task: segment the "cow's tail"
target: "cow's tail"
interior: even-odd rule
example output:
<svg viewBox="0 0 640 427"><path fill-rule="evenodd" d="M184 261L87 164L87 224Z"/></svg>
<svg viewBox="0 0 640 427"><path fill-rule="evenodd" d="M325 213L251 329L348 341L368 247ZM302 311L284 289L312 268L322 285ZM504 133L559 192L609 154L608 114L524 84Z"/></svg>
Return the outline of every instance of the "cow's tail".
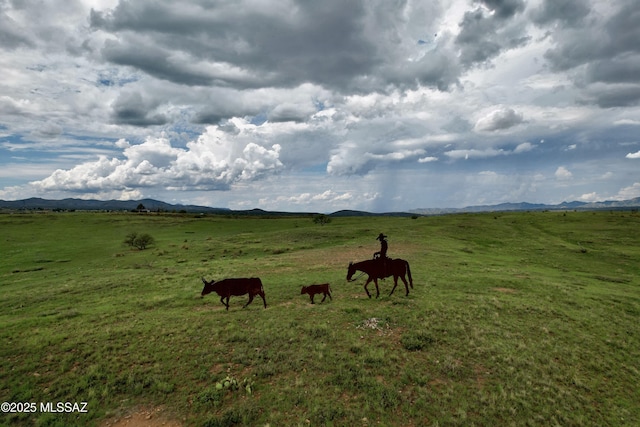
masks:
<svg viewBox="0 0 640 427"><path fill-rule="evenodd" d="M410 285L413 290L413 284L410 267L408 261L404 261L406 262L406 269L408 276Z"/></svg>

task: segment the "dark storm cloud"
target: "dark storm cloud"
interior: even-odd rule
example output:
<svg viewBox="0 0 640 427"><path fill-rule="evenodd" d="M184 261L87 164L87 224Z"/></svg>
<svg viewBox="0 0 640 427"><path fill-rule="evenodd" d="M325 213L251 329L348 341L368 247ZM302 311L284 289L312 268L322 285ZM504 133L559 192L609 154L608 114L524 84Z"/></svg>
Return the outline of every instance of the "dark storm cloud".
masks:
<svg viewBox="0 0 640 427"><path fill-rule="evenodd" d="M287 122L291 121L296 122L303 122L310 117L310 114L314 112L311 110L301 110L298 106L292 105L282 104L277 106L267 115L267 119L272 122Z"/></svg>
<svg viewBox="0 0 640 427"><path fill-rule="evenodd" d="M456 60L447 52L431 51L418 60L399 65L396 63L386 65L380 70L381 75L370 80L371 87L371 91L382 91L385 85L391 85L396 88L404 90L409 89L415 89L420 85L428 87L435 87L442 91L446 91L453 85L458 83L461 69ZM363 83L362 87L368 87L367 83Z"/></svg>
<svg viewBox="0 0 640 427"><path fill-rule="evenodd" d="M628 107L640 104L640 85L636 84L617 84L615 85L593 85L585 91L583 97L580 101L587 104L592 103L597 105L602 108Z"/></svg>
<svg viewBox="0 0 640 427"><path fill-rule="evenodd" d="M455 41L460 49L460 61L467 66L484 63L497 56L505 50L515 48L526 44L530 38L524 31L524 26L515 24L511 19L517 13L523 10L524 4L519 1L502 1L494 0L481 2L494 12L490 15L481 8L466 13L460 25L460 31Z"/></svg>
<svg viewBox="0 0 640 427"><path fill-rule="evenodd" d="M559 21L575 25L566 29L558 28L552 35L555 45L545 53L545 57L554 72L574 70L576 85L584 91L581 102L590 102L604 108L635 105L640 104L640 41L640 10L635 0L612 3L610 7L617 7L610 14L603 17L597 16L590 17L583 7L570 8L574 3L570 1L556 5L551 2L547 2L533 14L535 22L540 25L550 24Z"/></svg>
<svg viewBox="0 0 640 427"><path fill-rule="evenodd" d="M631 0L626 2L612 18L605 24L605 31L611 36L609 47L613 49L613 53L636 52L640 52L640 27L638 23L640 19L640 9L637 0Z"/></svg>
<svg viewBox="0 0 640 427"><path fill-rule="evenodd" d="M204 107L194 115L192 122L196 124L217 124L231 117L246 116L254 116L260 113L259 109L253 107L231 102L227 103L217 100Z"/></svg>
<svg viewBox="0 0 640 427"><path fill-rule="evenodd" d="M166 58L174 51L188 52L191 56L220 64L231 64L245 71L259 70L263 82L288 87L309 80L328 85L345 85L352 76L364 73L376 62L375 45L362 36L360 20L365 12L359 2L341 3L337 5L332 2L305 2L284 13L277 10L257 10L244 7L240 4L230 7L225 3L215 3L207 8L196 5L184 8L182 3L137 1L122 2L110 13L91 12L91 26L119 35L122 44L105 49L105 59L113 62L137 66L155 76L180 83L211 84L228 83L240 87L244 85L255 86L251 81L221 77L216 82L214 78L181 71L176 65L168 66ZM135 46L134 32L147 35L156 43L154 52L138 59L135 55L144 55L139 47L149 50L149 46Z"/></svg>
<svg viewBox="0 0 640 427"><path fill-rule="evenodd" d="M557 22L567 26L575 26L583 22L590 12L589 4L583 0L545 0L542 6L532 11L532 18L534 22L540 25L544 25Z"/></svg>
<svg viewBox="0 0 640 427"><path fill-rule="evenodd" d="M605 23L595 22L577 29L569 29L569 31L559 31L554 39L558 46L546 52L545 58L551 63L554 70L559 71L568 70L598 60L608 60L620 55L632 53L640 53L640 28L637 24L640 19L640 8L630 5L622 5Z"/></svg>
<svg viewBox="0 0 640 427"><path fill-rule="evenodd" d="M27 47L33 47L34 43L25 35L25 31L10 17L7 14L0 12L0 45L4 47L4 48L15 49L22 46Z"/></svg>
<svg viewBox="0 0 640 427"><path fill-rule="evenodd" d="M615 57L609 60L603 60L595 61L589 64L586 72L587 82L624 83L638 83L640 80L640 54L624 54Z"/></svg>
<svg viewBox="0 0 640 427"><path fill-rule="evenodd" d="M128 125L144 127L146 126L161 125L167 123L168 119L164 114L157 113L153 114L153 109L158 106L144 99L139 93L122 94L113 105L113 119L116 124Z"/></svg>
<svg viewBox="0 0 640 427"><path fill-rule="evenodd" d="M233 117L233 114L227 111L223 110L211 110L209 111L201 111L195 114L194 118L191 120L195 124L216 124L220 122L229 117Z"/></svg>
<svg viewBox="0 0 640 427"><path fill-rule="evenodd" d="M444 89L457 80L459 72L450 54L428 54L436 61L410 62L406 59L418 51L417 39L402 40L403 29L414 16L404 17L406 2L384 3L368 8L363 1L293 2L259 6L250 2L215 2L182 4L178 2L141 0L134 2L120 2L116 8L108 12L91 11L91 28L112 34L119 41L107 44L103 50L104 59L114 63L136 67L156 77L181 84L227 86L239 89L263 86L290 88L308 82L343 91L365 92L382 89L388 84L414 87L419 83ZM414 13L423 21L430 21L439 11L435 5L426 10L421 6ZM200 68L188 63L200 61ZM171 59L179 52L180 61ZM420 34L431 30L422 28Z"/></svg>
<svg viewBox="0 0 640 427"><path fill-rule="evenodd" d="M488 8L494 12L496 16L503 19L505 18L509 18L518 13L523 11L525 7L525 4L523 0L480 0L479 2L483 4Z"/></svg>
<svg viewBox="0 0 640 427"><path fill-rule="evenodd" d="M189 71L184 65L186 64L174 63L170 59L171 52L166 51L152 46L130 45L124 45L120 43L108 40L102 52L105 59L115 64L131 66L139 69L157 78L187 85L207 85L213 82L212 76L208 76L204 73L200 73L196 71Z"/></svg>
<svg viewBox="0 0 640 427"><path fill-rule="evenodd" d="M495 21L486 17L481 9L474 12L467 12L461 25L461 31L455 42L461 47L461 59L464 64L472 64L478 62L483 62L488 59L497 55L501 49L501 45L497 41Z"/></svg>

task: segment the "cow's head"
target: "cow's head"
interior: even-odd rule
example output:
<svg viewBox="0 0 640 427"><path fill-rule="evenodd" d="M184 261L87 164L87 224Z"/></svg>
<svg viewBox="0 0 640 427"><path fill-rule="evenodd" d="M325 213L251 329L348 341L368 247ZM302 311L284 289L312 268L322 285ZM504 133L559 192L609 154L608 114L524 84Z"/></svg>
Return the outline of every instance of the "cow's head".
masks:
<svg viewBox="0 0 640 427"><path fill-rule="evenodd" d="M355 266L354 266L353 262L350 262L348 268L348 273L346 279L349 281L351 281L352 276L355 274L356 270Z"/></svg>
<svg viewBox="0 0 640 427"><path fill-rule="evenodd" d="M203 297L208 294L214 291L214 280L207 282L203 276L202 280L204 284L204 287L201 293L201 297Z"/></svg>
<svg viewBox="0 0 640 427"><path fill-rule="evenodd" d="M307 287L305 286L303 286L301 290L301 295L307 293Z"/></svg>

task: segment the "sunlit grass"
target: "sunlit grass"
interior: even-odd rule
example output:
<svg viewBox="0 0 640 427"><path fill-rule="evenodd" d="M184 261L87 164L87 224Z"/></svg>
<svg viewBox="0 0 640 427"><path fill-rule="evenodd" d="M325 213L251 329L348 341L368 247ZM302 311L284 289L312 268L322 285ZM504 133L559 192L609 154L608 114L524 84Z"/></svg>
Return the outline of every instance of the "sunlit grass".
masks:
<svg viewBox="0 0 640 427"><path fill-rule="evenodd" d="M631 425L639 424L640 296L640 216L624 212L574 213L543 212L408 218L337 218L322 227L306 217L278 219L78 213L1 215L0 224L4 239L0 261L0 401L88 401L88 414L3 414L0 423L28 425L94 425L117 411L139 405L164 405L175 418L189 425ZM375 236L382 231L389 236L389 255L410 261L415 287L408 296L387 296L393 282L381 281L381 298L368 300L362 288L364 277L352 284L345 281L347 262L368 258L378 248ZM232 297L228 313L215 295L199 298L202 275L208 279L257 276L264 282L268 308L256 302L242 310L247 297ZM329 282L334 299L312 306L300 286ZM155 244L142 252L128 247L122 241L133 231L153 235ZM251 381L253 391L216 389L216 383L227 377Z"/></svg>

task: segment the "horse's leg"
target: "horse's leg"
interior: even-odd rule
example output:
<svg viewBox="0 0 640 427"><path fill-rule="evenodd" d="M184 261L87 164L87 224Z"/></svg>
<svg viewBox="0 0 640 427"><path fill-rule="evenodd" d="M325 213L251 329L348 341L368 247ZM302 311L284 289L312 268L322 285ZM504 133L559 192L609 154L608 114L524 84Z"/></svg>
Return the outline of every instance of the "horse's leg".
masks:
<svg viewBox="0 0 640 427"><path fill-rule="evenodd" d="M376 298L380 297L379 296L379 289L378 282L377 278L374 278L374 282L376 287Z"/></svg>
<svg viewBox="0 0 640 427"><path fill-rule="evenodd" d="M390 297L393 294L397 286L397 282L398 276L394 275L393 277L394 279L394 285L389 295Z"/></svg>
<svg viewBox="0 0 640 427"><path fill-rule="evenodd" d="M369 298L371 298L371 295L368 290L368 285L371 281L372 279L369 277L365 283L364 288Z"/></svg>
<svg viewBox="0 0 640 427"><path fill-rule="evenodd" d="M222 296L220 299L221 303L222 301L223 305L225 305L227 311L229 308L229 296L226 296L227 302L224 301L225 296Z"/></svg>
<svg viewBox="0 0 640 427"><path fill-rule="evenodd" d="M404 276L404 275L398 277L400 277L400 278L404 283L406 291L406 296L410 295L409 294L409 289L407 281Z"/></svg>

